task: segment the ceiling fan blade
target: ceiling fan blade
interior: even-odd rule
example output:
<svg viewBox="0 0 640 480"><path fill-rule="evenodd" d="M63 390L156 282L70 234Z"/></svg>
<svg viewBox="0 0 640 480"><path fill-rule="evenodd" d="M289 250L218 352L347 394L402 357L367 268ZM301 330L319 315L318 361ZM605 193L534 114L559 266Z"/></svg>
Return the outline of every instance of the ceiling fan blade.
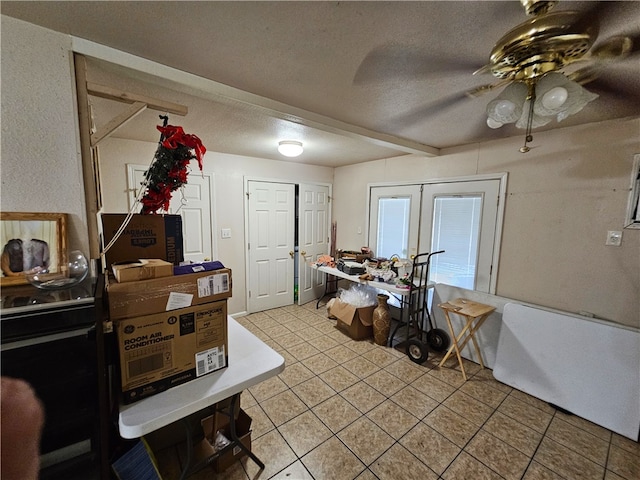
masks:
<svg viewBox="0 0 640 480"><path fill-rule="evenodd" d="M566 76L570 79L581 85L585 85L597 79L606 69L600 66L591 65L575 71Z"/></svg>
<svg viewBox="0 0 640 480"><path fill-rule="evenodd" d="M378 47L367 54L359 66L352 82L357 85L376 83L392 80L420 79L430 75L456 72L471 73L478 67L478 63L463 60L459 58L438 58L414 47L405 45L390 44Z"/></svg>
<svg viewBox="0 0 640 480"><path fill-rule="evenodd" d="M592 60L608 62L621 60L640 53L640 31L635 33L626 35L619 35L608 38L594 46L586 57L586 60Z"/></svg>
<svg viewBox="0 0 640 480"><path fill-rule="evenodd" d="M594 47L584 59L592 64L566 75L571 79L582 85L592 82L602 75L614 64L628 59L640 53L640 32L633 35L626 35L610 37ZM578 65L581 61L575 63Z"/></svg>
<svg viewBox="0 0 640 480"><path fill-rule="evenodd" d="M627 105L633 105L640 109L640 91L637 87L637 85L623 85L603 76L596 79L591 83L589 84L588 89L593 92L601 95L612 96L624 100Z"/></svg>
<svg viewBox="0 0 640 480"><path fill-rule="evenodd" d="M458 93L442 98L436 101L413 110L404 114L389 119L389 124L397 129L410 127L433 116L442 113L463 103L470 100L466 93Z"/></svg>
<svg viewBox="0 0 640 480"><path fill-rule="evenodd" d="M511 79L504 79L491 84L487 84L476 87L473 89L466 92L465 93L468 97L472 98L476 98L496 89L506 85L512 81Z"/></svg>

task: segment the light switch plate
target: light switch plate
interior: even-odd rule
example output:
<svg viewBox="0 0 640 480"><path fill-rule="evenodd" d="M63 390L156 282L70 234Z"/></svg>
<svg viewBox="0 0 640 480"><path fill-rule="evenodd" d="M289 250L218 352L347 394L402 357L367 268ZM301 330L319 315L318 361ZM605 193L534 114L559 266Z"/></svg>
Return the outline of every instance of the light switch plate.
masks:
<svg viewBox="0 0 640 480"><path fill-rule="evenodd" d="M619 246L621 245L622 237L622 231L608 231L607 236L606 245L611 246Z"/></svg>
<svg viewBox="0 0 640 480"><path fill-rule="evenodd" d="M222 239L226 239L231 238L231 229L227 228L223 228L222 230L221 228L221 237Z"/></svg>

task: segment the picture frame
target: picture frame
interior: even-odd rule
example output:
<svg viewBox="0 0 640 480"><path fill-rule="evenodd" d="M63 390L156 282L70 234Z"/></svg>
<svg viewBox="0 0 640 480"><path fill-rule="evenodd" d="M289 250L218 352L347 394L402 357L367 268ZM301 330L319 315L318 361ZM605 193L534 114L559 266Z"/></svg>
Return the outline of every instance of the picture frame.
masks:
<svg viewBox="0 0 640 480"><path fill-rule="evenodd" d="M0 287L28 284L26 272L34 268L48 268L53 272L59 271L60 266L66 264L67 248L67 214L58 213L0 212L0 252L1 266Z"/></svg>

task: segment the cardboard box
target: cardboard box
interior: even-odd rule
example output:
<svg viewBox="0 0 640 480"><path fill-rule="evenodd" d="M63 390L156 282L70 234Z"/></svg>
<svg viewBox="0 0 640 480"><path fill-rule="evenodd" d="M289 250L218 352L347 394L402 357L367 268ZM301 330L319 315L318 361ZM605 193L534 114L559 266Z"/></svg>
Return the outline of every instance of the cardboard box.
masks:
<svg viewBox="0 0 640 480"><path fill-rule="evenodd" d="M203 437L202 424L207 417L212 418L210 412L213 410L218 411L222 410L229 411L231 397L230 397L215 404L210 407L192 414L178 422L171 423L144 436L145 441L146 441L154 453L186 442L186 430L183 422L188 422L192 433L191 441L199 442ZM237 401L234 413L236 419L238 418L241 407L241 402Z"/></svg>
<svg viewBox="0 0 640 480"><path fill-rule="evenodd" d="M202 420L202 425L205 436L203 448L204 458L217 452L214 446L217 431L221 431L224 436L230 440L230 420L227 415L217 412L217 413ZM247 454L238 445L223 452L211 464L216 472L221 473ZM244 410L240 409L235 423L236 433L241 443L251 452L251 425L252 419Z"/></svg>
<svg viewBox="0 0 640 480"><path fill-rule="evenodd" d="M109 307L109 315L111 320L115 320L153 314L203 304L228 298L232 296L232 281L230 268L219 270L152 279L135 282L118 283L112 277L107 280L106 289Z"/></svg>
<svg viewBox="0 0 640 480"><path fill-rule="evenodd" d="M336 298L332 303L328 311L329 315L337 317L337 328L342 330L355 340L359 340L372 337L373 335L373 312L377 305L359 308L342 301Z"/></svg>
<svg viewBox="0 0 640 480"><path fill-rule="evenodd" d="M113 245L106 253L106 269L110 268L113 263L126 262L143 258L158 258L177 265L184 259L183 249L182 220L181 215L150 215L134 214L123 232ZM121 226L127 215L123 214L106 214L101 214L104 240L104 247L109 243Z"/></svg>
<svg viewBox="0 0 640 480"><path fill-rule="evenodd" d="M174 267L172 263L158 259L140 259L136 262L120 264L112 264L112 271L117 281L120 283L172 276Z"/></svg>
<svg viewBox="0 0 640 480"><path fill-rule="evenodd" d="M184 383L227 366L228 362L227 304L225 300L189 308L117 321L115 325L119 354L121 384L124 404L131 403Z"/></svg>

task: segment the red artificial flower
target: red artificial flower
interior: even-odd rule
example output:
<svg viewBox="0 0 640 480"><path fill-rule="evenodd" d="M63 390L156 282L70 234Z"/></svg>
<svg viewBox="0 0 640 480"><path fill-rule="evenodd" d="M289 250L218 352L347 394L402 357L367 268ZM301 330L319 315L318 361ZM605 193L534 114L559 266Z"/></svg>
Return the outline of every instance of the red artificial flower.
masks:
<svg viewBox="0 0 640 480"><path fill-rule="evenodd" d="M154 171L144 196L141 201L143 205L142 214L155 214L159 210L168 210L173 191L187 183L188 166L191 159L196 158L201 172L203 167L202 160L206 150L197 136L185 133L182 127L169 125L156 127L162 134L162 139L156 155L156 161L160 151L163 159L162 166ZM177 151L170 152L179 148L180 146L185 147Z"/></svg>
<svg viewBox="0 0 640 480"><path fill-rule="evenodd" d="M165 148L174 149L180 144L195 150L195 156L198 162L199 168L202 172L203 167L202 162L203 157L206 152L206 148L202 144L200 139L196 135L190 134L185 134L183 128L179 126L168 125L165 127L161 126L157 126L157 128L165 138L162 142L162 144Z"/></svg>

